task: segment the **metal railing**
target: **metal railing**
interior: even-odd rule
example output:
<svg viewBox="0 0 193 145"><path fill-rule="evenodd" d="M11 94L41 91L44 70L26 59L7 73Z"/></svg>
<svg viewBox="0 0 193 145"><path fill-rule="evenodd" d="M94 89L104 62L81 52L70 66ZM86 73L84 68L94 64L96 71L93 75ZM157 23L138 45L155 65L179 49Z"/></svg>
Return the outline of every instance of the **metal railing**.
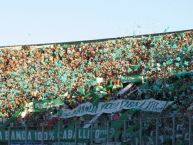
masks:
<svg viewBox="0 0 193 145"><path fill-rule="evenodd" d="M192 115L182 115L172 114L174 115L163 117L165 116L147 117L141 115L137 118L128 119L116 122L117 121L96 122L91 124L85 128L85 123L77 123L71 126L66 125L61 119L53 126L50 129L46 124L42 124L34 127L26 125L20 126L11 125L3 130L0 130L0 144L17 145L80 145L94 145L98 144L107 145L180 145L192 145L192 137L193 139L192 130L193 129L192 122Z"/></svg>

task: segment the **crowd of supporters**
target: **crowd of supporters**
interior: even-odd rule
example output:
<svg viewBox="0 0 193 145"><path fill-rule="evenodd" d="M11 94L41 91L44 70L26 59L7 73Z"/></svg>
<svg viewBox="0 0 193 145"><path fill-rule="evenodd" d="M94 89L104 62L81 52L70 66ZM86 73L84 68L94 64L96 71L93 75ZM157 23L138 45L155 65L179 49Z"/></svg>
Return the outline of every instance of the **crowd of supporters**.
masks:
<svg viewBox="0 0 193 145"><path fill-rule="evenodd" d="M4 48L0 48L0 108L1 116L10 117L20 107L27 103L37 100L52 100L58 98L62 100L69 108L73 108L79 104L87 101L96 102L100 100L108 100L124 97L131 99L140 99L153 98L163 100L169 100L176 101L178 106L177 109L182 110L193 102L193 42L193 31L186 31L166 34L119 38L115 39L96 41L92 42L70 43L59 44L44 46L24 46L21 48L14 47ZM127 83L133 83L132 88L133 92L128 95L120 96L114 95Z"/></svg>

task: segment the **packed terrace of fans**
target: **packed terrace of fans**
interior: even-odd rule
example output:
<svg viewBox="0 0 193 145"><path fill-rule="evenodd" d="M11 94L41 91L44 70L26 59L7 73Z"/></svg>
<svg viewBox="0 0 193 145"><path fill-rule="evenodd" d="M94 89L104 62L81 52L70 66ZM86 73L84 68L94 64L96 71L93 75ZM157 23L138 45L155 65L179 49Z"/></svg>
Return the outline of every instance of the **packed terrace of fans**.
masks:
<svg viewBox="0 0 193 145"><path fill-rule="evenodd" d="M106 40L59 44L44 46L22 46L21 50L13 47L4 48L0 48L0 108L1 116L6 117L10 117L15 111L26 103L34 101L59 99L65 103L69 108L73 108L81 103L89 101L96 103L102 101L120 98L139 99L156 98L154 99L175 101L177 105L177 109L181 111L185 110L193 101L193 31L186 31L184 32L179 32L156 35L150 35L127 37ZM130 93L120 96L115 95L117 92L129 83L132 84Z"/></svg>

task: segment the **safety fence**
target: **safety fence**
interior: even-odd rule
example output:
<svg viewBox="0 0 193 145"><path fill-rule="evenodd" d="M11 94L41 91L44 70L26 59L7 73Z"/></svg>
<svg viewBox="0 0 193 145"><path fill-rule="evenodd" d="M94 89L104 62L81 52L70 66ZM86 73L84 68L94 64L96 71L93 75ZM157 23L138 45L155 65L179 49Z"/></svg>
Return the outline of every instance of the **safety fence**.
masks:
<svg viewBox="0 0 193 145"><path fill-rule="evenodd" d="M40 124L36 126L30 126L25 123L21 126L16 126L12 124L8 127L0 130L0 144L3 145L95 145L99 144L106 145L192 145L193 138L192 131L193 128L192 121L193 120L192 115L187 114L183 115L172 114L168 116L150 116L148 117L142 114L137 118L128 118L123 120L115 121L106 121L90 123L78 123L71 126L64 123L64 120L60 119L54 126L50 128L45 124Z"/></svg>

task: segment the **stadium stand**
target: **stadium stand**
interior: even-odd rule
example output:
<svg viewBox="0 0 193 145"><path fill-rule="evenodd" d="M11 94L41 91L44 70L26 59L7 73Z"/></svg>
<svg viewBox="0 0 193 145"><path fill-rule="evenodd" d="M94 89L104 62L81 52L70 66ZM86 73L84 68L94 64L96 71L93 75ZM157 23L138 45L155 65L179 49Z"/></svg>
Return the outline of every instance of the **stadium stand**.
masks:
<svg viewBox="0 0 193 145"><path fill-rule="evenodd" d="M48 120L49 116L64 107L70 109L72 109L85 102L91 102L95 104L102 101L107 101L121 99L138 100L142 100L151 98L164 101L174 101L175 105L169 108L166 112L172 110L181 113L186 112L188 107L193 103L193 30L186 31L136 36L107 39L95 41L86 41L66 43L62 43L43 45L13 46L0 48L0 117L7 120L5 125L17 120L21 120L21 112L30 108L28 104L33 103L34 106L39 103L41 107L34 107L33 110L25 112L24 117L29 120L34 120L30 124L37 124L42 121L48 123L48 128L52 128L58 120L55 118ZM117 93L128 86L130 87L122 93ZM113 116L114 120L118 120L121 115ZM70 120L67 124L72 123ZM135 128L129 130L135 130Z"/></svg>

